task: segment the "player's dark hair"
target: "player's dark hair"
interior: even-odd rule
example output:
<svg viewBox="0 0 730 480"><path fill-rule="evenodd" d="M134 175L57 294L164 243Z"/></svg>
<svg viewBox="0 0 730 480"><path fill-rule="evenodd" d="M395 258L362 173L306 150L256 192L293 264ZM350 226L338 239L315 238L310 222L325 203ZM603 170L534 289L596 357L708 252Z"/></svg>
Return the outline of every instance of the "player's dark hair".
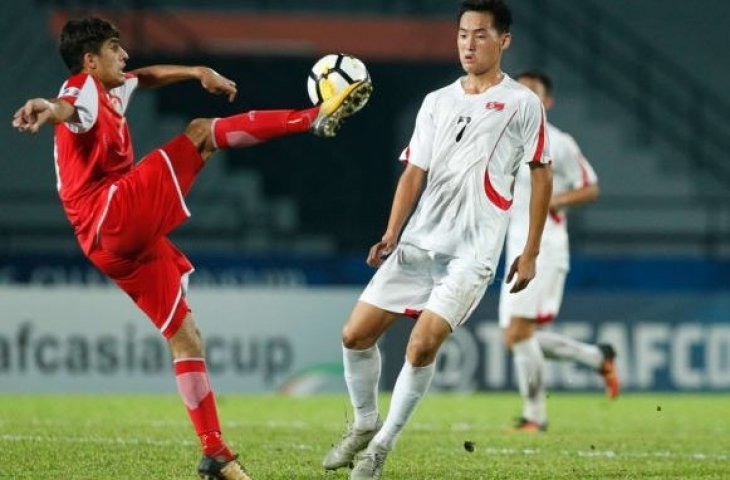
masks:
<svg viewBox="0 0 730 480"><path fill-rule="evenodd" d="M501 34L509 32L512 22L512 15L511 11L504 1L500 0L462 0L460 4L457 20L458 23L465 12L472 11L490 13L493 18L493 24L496 30Z"/></svg>
<svg viewBox="0 0 730 480"><path fill-rule="evenodd" d="M536 80L541 83L544 87L547 94L551 94L553 87L553 83L550 77L546 74L538 70L528 70L520 73L514 78L518 80L525 78L527 79Z"/></svg>
<svg viewBox="0 0 730 480"><path fill-rule="evenodd" d="M115 26L106 20L94 17L81 18L83 19L70 20L64 25L60 37L60 45L59 50L64 62L71 72L73 74L79 73L83 67L83 58L86 53L90 53L99 54L102 46L105 41L114 38L119 38L119 33Z"/></svg>

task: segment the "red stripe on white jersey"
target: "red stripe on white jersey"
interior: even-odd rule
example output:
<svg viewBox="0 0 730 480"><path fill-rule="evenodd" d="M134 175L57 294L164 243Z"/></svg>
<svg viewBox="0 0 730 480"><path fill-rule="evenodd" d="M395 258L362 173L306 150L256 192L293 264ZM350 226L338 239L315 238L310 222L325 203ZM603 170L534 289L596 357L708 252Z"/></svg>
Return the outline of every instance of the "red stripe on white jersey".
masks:
<svg viewBox="0 0 730 480"><path fill-rule="evenodd" d="M507 127L515 116L516 111L505 125L496 142L488 160L484 176L484 186L487 197L490 201L493 204L500 209L506 211L511 207L513 201L512 199L508 199L499 194L492 184L489 174L489 166L495 151L499 143L502 139Z"/></svg>
<svg viewBox="0 0 730 480"><path fill-rule="evenodd" d="M532 162L540 163L542 158L545 144L545 120L544 113L541 117L541 122L538 135L538 140L536 150L532 158Z"/></svg>

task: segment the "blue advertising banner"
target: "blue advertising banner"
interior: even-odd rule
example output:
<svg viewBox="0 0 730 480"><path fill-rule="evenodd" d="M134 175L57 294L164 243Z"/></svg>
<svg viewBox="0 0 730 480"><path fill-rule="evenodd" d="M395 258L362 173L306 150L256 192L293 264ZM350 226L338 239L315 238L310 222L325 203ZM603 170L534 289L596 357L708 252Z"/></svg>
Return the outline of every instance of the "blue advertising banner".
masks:
<svg viewBox="0 0 730 480"><path fill-rule="evenodd" d="M585 342L613 344L618 354L616 359L623 389L630 390L730 391L730 296L726 293L707 294L687 293L589 293L580 291L567 295L560 316L547 328ZM460 391L479 390L497 390L514 388L511 357L504 345L497 318L497 293L489 293L466 325L447 340L437 361L437 372L433 384L435 389ZM589 390L602 388L602 378L594 372L567 362L548 362L548 388L559 390ZM391 388L403 362L404 349L413 321L404 320L388 333L382 344L386 365L383 378L386 388Z"/></svg>

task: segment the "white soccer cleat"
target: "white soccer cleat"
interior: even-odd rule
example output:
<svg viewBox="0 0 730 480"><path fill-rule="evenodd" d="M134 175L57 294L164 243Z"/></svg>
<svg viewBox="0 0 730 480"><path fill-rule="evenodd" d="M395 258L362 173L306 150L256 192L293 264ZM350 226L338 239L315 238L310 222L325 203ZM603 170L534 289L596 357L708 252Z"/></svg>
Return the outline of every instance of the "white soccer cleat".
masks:
<svg viewBox="0 0 730 480"><path fill-rule="evenodd" d="M368 101L373 89L372 81L366 80L362 80L349 85L327 99L321 104L319 112L315 120L312 125L311 130L315 135L326 137L331 137L335 136L340 126L343 119L352 115L364 107Z"/></svg>
<svg viewBox="0 0 730 480"><path fill-rule="evenodd" d="M326 470L335 470L347 466L351 466L357 453L365 449L370 441L382 427L382 421L378 418L374 429L364 431L356 430L351 426L339 442L332 447L325 457L322 464Z"/></svg>
<svg viewBox="0 0 730 480"><path fill-rule="evenodd" d="M371 451L369 450L359 458L350 476L350 480L378 480L381 478L386 458L388 453L379 451Z"/></svg>

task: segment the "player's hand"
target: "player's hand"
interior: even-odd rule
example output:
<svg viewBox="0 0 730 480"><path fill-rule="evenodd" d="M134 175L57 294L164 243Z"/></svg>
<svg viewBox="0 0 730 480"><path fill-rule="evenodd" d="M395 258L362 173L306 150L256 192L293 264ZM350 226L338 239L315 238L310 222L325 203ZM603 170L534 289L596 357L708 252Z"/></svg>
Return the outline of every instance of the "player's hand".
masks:
<svg viewBox="0 0 730 480"><path fill-rule="evenodd" d="M200 80L203 87L208 92L219 95L227 95L229 102L233 102L237 94L237 88L235 82L219 74L215 70L208 68L204 68L202 72Z"/></svg>
<svg viewBox="0 0 730 480"><path fill-rule="evenodd" d="M395 248L397 241L396 237L387 234L382 237L382 239L371 247L366 262L369 266L375 268L379 267L388 256L392 253Z"/></svg>
<svg viewBox="0 0 730 480"><path fill-rule="evenodd" d="M48 122L52 115L52 104L48 100L40 98L36 98L27 101L22 107L15 112L12 122L12 126L20 132L34 134L38 132L41 126Z"/></svg>
<svg viewBox="0 0 730 480"><path fill-rule="evenodd" d="M516 258L512 264L506 280L509 284L515 278L514 284L510 290L510 293L515 293L524 289L534 277L536 272L536 257L521 255Z"/></svg>

